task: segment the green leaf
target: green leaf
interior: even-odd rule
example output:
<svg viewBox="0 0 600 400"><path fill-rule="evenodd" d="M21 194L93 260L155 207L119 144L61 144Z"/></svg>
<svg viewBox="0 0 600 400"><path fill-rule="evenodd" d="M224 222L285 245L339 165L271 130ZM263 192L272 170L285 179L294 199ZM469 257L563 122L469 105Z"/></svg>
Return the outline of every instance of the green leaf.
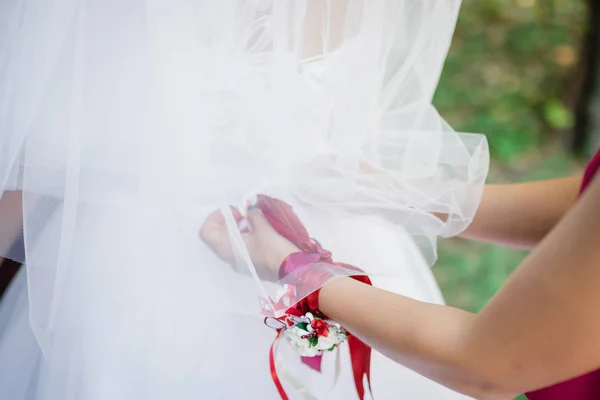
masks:
<svg viewBox="0 0 600 400"><path fill-rule="evenodd" d="M544 104L544 117L548 124L554 128L561 129L565 129L571 127L573 123L574 118L571 111L564 106L561 101L555 100L550 100Z"/></svg>
<svg viewBox="0 0 600 400"><path fill-rule="evenodd" d="M330 351L330 352L334 350L335 350L336 346L334 344L332 347L327 350Z"/></svg>
<svg viewBox="0 0 600 400"><path fill-rule="evenodd" d="M309 338L308 339L311 348L312 347L316 347L318 343L318 339L317 335L314 335Z"/></svg>
<svg viewBox="0 0 600 400"><path fill-rule="evenodd" d="M296 327L305 331L308 332L307 326L308 324L304 322L301 322L297 324L296 323Z"/></svg>

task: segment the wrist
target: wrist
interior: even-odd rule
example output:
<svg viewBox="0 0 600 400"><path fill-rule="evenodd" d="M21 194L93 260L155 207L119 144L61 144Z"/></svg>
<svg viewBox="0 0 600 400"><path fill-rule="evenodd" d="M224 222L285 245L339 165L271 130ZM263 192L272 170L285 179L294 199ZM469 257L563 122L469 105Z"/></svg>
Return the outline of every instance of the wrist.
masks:
<svg viewBox="0 0 600 400"><path fill-rule="evenodd" d="M347 293L357 294L363 287L367 286L352 277L344 277L331 280L320 289L318 299L320 310L331 318L340 322L339 308L343 304L345 304L345 297Z"/></svg>
<svg viewBox="0 0 600 400"><path fill-rule="evenodd" d="M336 279L333 279L328 282L321 288L320 293L319 300L324 299L328 300L337 297L339 293L343 292L347 289L349 285L356 283L351 277L341 277Z"/></svg>
<svg viewBox="0 0 600 400"><path fill-rule="evenodd" d="M272 250L267 256L265 264L266 268L271 271L274 277L279 277L279 271L281 266L284 261L289 255L300 251L297 247L290 242L285 241L285 243L281 243L277 245L273 246Z"/></svg>

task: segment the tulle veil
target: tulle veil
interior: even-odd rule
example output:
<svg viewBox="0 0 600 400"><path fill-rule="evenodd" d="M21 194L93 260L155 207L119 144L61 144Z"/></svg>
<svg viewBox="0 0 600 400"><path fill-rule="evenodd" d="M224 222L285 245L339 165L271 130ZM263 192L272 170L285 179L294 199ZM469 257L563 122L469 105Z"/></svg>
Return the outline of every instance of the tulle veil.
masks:
<svg viewBox="0 0 600 400"><path fill-rule="evenodd" d="M192 376L225 370L228 360L219 360L226 341L241 341L251 354L267 342L250 331L238 331L248 317L260 321L261 305L271 306L285 282L264 281L250 260L229 206L242 206L261 192L291 203L313 236L345 261L359 266L372 277L399 283L409 274L425 298L441 302L440 292L422 267L436 260L436 238L454 236L470 224L480 199L489 164L487 143L483 135L455 132L430 104L450 44L460 4L459 0L24 0L4 0L0 5L0 186L4 201L18 191L22 200L0 210L0 224L18 226L23 235L4 233L0 240L2 254L27 264L29 320L44 360L66 382L76 381L82 398L139 398L193 398ZM206 215L217 209L224 210L239 264L234 269L219 260L197 237ZM411 283L402 290L410 295Z"/></svg>

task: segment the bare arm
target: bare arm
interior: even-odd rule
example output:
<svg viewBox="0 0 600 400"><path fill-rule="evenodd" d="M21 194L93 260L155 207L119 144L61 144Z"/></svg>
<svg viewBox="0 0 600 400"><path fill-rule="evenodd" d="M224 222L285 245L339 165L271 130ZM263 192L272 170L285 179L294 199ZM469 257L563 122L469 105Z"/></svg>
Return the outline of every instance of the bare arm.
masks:
<svg viewBox="0 0 600 400"><path fill-rule="evenodd" d="M596 179L582 198L543 240L518 269L485 309L476 315L449 307L427 304L344 279L331 283L322 289L320 299L321 310L368 343L393 359L445 385L478 398L508 398L515 394L550 385L600 367L600 319L595 314L600 298L600 212L600 180Z"/></svg>
<svg viewBox="0 0 600 400"><path fill-rule="evenodd" d="M502 185L487 185L479 208L471 225L460 235L465 238L519 248L530 249L539 243L558 222L574 203L578 194L581 176L537 182Z"/></svg>

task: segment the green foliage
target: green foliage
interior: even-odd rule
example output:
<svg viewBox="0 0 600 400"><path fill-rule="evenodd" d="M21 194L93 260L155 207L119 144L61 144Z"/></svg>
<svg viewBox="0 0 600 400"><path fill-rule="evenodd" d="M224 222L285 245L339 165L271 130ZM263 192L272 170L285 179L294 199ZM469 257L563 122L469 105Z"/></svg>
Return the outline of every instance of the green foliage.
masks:
<svg viewBox="0 0 600 400"><path fill-rule="evenodd" d="M569 106L569 98L573 96L579 53L580 42L585 26L586 8L583 0L518 0L513 1L491 0L464 0L456 33L434 101L441 113L457 131L486 133L493 159L489 181L538 180L567 175L579 167L561 146L552 145L557 135L568 130L573 125L573 116ZM458 239L440 242L439 260L433 270L448 303L476 313L485 305L527 253Z"/></svg>
<svg viewBox="0 0 600 400"><path fill-rule="evenodd" d="M575 84L575 75L578 65L580 41L585 28L586 8L584 0L485 0L464 0L451 50L434 101L443 116L459 131L485 133L488 137L493 156L501 162L509 163L525 153L542 145L559 133L570 128L574 122L570 110Z"/></svg>
<svg viewBox="0 0 600 400"><path fill-rule="evenodd" d="M296 328L297 326L298 328L308 332L308 327L307 329L308 324L304 322L303 322L296 324Z"/></svg>
<svg viewBox="0 0 600 400"><path fill-rule="evenodd" d="M440 112L457 131L486 133L493 156L490 181L506 182L546 179L571 174L579 166L560 144L560 139L573 125L572 105L576 96L581 40L585 32L587 7L584 0L464 0L456 31L435 98L434 103ZM475 312L485 305L527 253L458 239L441 241L439 251L439 260L433 270L448 303Z"/></svg>
<svg viewBox="0 0 600 400"><path fill-rule="evenodd" d="M446 299L453 305L476 313L487 303L516 265L518 265L525 256L526 252L509 250L496 246L471 242L459 239L454 239L441 244L439 253L440 261L434 268L434 272Z"/></svg>
<svg viewBox="0 0 600 400"><path fill-rule="evenodd" d="M578 64L580 41L585 28L586 8L583 0L464 0L455 36L433 104L457 131L484 133L488 138L493 159L490 181L537 180L570 174L577 166L571 156L560 146L550 145L550 151L539 150L556 141L556 135L566 131L574 124L569 100L573 95ZM476 313L485 305L527 253L458 239L453 239L440 242L439 260L433 270L448 303Z"/></svg>
<svg viewBox="0 0 600 400"><path fill-rule="evenodd" d="M583 0L464 0L453 41L434 101L441 113L457 131L484 133L488 139L493 159L489 181L508 181L545 179L570 174L578 166L556 139L573 125L573 116L570 110L578 67L580 43L584 33L587 9ZM485 305L512 271L527 254L523 252L454 239L440 242L439 259L434 271L448 303L472 311L478 311Z"/></svg>
<svg viewBox="0 0 600 400"><path fill-rule="evenodd" d="M544 105L544 117L547 123L553 128L559 129L563 129L571 127L573 123L573 117L572 112L565 107L563 103L555 99L547 101Z"/></svg>

